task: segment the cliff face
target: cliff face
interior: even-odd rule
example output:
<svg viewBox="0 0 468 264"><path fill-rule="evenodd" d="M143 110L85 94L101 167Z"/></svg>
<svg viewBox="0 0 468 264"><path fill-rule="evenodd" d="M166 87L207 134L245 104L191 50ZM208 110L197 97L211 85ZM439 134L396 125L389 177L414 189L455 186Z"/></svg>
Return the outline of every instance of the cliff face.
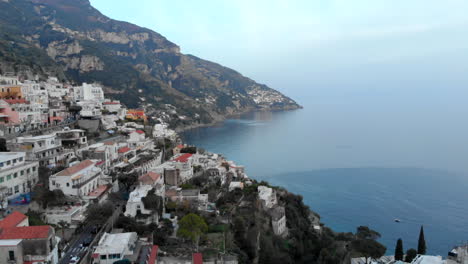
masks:
<svg viewBox="0 0 468 264"><path fill-rule="evenodd" d="M34 74L53 74L73 82L99 82L106 88L106 92L130 107L145 107L149 111L168 111L168 104L175 107L172 118L177 119L182 124L207 123L221 119L226 115L259 108L276 109L294 109L300 107L296 102L276 91L243 76L235 71L214 63L200 59L194 56L181 54L178 46L156 32L129 23L113 20L103 15L91 6L88 0L0 0L0 62L2 71L14 71L30 76Z"/></svg>

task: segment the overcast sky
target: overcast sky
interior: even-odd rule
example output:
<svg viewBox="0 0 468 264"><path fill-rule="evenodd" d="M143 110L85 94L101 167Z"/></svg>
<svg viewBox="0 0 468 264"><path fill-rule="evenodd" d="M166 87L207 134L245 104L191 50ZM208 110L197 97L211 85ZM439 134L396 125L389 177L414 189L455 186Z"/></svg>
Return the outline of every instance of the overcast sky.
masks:
<svg viewBox="0 0 468 264"><path fill-rule="evenodd" d="M311 94L326 90L331 93L348 89L355 95L360 95L381 86L380 91L387 89L411 89L410 94L423 87L430 92L449 87L464 95L468 81L467 73L468 65L468 1L464 0L230 0L135 0L91 0L93 6L109 17L130 22L154 30L180 46L183 53L192 54L233 68L245 75L298 98L304 93ZM389 92L383 92L387 97Z"/></svg>

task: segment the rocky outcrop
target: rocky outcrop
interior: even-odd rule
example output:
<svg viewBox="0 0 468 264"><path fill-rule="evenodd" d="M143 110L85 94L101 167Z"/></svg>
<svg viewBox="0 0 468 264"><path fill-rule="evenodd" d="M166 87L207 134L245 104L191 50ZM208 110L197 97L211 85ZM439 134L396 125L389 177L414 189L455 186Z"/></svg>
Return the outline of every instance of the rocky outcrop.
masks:
<svg viewBox="0 0 468 264"><path fill-rule="evenodd" d="M25 65L40 73L63 72L69 80L76 83L87 82L98 82L129 107L142 107L153 113L164 111L165 105L169 104L175 107L178 113L174 118L182 117L175 126L212 123L220 117L256 109L292 109L300 107L296 102L276 91L241 75L235 71L217 64L189 55L182 54L179 47L156 32L129 23L113 20L103 15L91 6L87 0L18 0L11 2L0 2L0 61L14 62L14 68ZM49 70L55 62L54 71ZM1 38L10 40L1 42Z"/></svg>

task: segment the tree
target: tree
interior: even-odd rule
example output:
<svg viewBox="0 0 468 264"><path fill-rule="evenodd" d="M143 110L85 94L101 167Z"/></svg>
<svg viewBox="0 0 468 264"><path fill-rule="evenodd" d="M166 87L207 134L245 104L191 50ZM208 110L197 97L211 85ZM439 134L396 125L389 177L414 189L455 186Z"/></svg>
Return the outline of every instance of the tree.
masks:
<svg viewBox="0 0 468 264"><path fill-rule="evenodd" d="M395 260L398 260L403 261L403 257L404 253L403 248L403 243L401 238L397 240L397 242L395 250L395 256L394 254Z"/></svg>
<svg viewBox="0 0 468 264"><path fill-rule="evenodd" d="M107 203L99 204L94 204L90 205L85 213L86 217L85 223L89 224L90 225L101 225L105 223L112 214L114 209L112 204L109 202L105 202Z"/></svg>
<svg viewBox="0 0 468 264"><path fill-rule="evenodd" d="M417 255L417 251L415 249L411 248L412 249L408 249L406 252L405 262L411 263L413 260Z"/></svg>
<svg viewBox="0 0 468 264"><path fill-rule="evenodd" d="M68 228L69 227L69 223L63 220L60 220L57 224L57 225L61 230L62 235L62 239L63 241L65 240L65 236L64 232L65 228Z"/></svg>
<svg viewBox="0 0 468 264"><path fill-rule="evenodd" d="M198 250L198 246L199 240L201 235L209 229L203 218L193 213L189 213L182 218L179 222L179 228L177 232L177 235L184 238L192 240L195 245L197 252Z"/></svg>
<svg viewBox="0 0 468 264"><path fill-rule="evenodd" d="M367 264L369 259L375 259L379 258L384 255L386 251L386 247L375 240L381 237L381 234L371 229L366 226L358 226L356 234L356 240L352 241L352 246L354 250L362 254L365 258Z"/></svg>
<svg viewBox="0 0 468 264"><path fill-rule="evenodd" d="M418 243L418 248L417 253L421 255L425 255L426 253L426 244L424 235L424 231L423 226L421 226L420 231Z"/></svg>
<svg viewBox="0 0 468 264"><path fill-rule="evenodd" d="M379 233L376 231L370 229L369 227L365 226L360 226L357 228L357 232L356 235L358 239L370 239L375 240L381 237L380 233Z"/></svg>
<svg viewBox="0 0 468 264"><path fill-rule="evenodd" d="M374 240L370 239L360 239L352 242L352 245L355 250L360 253L365 257L366 263L368 263L369 259L377 259L384 255L386 251L386 247Z"/></svg>

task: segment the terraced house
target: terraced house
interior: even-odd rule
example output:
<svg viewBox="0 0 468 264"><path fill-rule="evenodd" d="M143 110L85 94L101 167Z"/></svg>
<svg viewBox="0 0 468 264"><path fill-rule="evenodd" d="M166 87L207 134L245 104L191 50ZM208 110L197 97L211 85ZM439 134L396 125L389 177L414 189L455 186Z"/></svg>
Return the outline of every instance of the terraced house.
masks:
<svg viewBox="0 0 468 264"><path fill-rule="evenodd" d="M49 189L54 190L58 189L63 191L63 194L82 198L86 199L88 195L95 190L99 188L100 180L102 176L102 172L101 168L96 165L101 161L95 160L85 160L58 173L53 175L49 179Z"/></svg>
<svg viewBox="0 0 468 264"><path fill-rule="evenodd" d="M39 165L38 162L26 161L26 153L22 152L0 152L0 187L6 188L6 199L12 199L22 194L27 193L31 191L33 186L38 180L38 169Z"/></svg>

